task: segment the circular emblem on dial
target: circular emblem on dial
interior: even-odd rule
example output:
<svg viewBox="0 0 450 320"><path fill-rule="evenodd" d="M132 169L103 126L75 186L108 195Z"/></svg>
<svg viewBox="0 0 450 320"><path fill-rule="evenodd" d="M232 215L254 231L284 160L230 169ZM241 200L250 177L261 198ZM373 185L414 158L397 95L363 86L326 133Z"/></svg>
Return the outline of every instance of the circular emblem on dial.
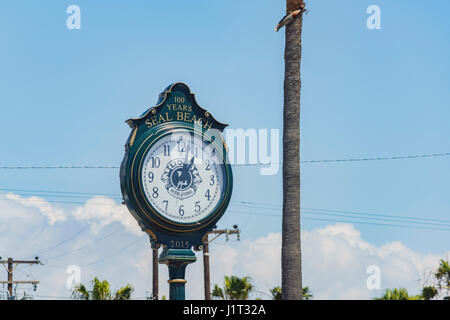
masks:
<svg viewBox="0 0 450 320"><path fill-rule="evenodd" d="M193 156L191 160L188 164L182 159L175 159L168 162L161 179L166 185L167 192L172 196L181 200L188 198L194 195L199 185L202 181L194 162L195 158Z"/></svg>

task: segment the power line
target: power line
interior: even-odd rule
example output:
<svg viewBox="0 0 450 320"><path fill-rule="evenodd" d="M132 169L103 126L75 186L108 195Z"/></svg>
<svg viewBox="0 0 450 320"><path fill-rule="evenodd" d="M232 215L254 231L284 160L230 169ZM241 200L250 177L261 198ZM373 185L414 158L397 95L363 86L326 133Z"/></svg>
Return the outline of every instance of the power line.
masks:
<svg viewBox="0 0 450 320"><path fill-rule="evenodd" d="M96 264L115 256L119 254L128 249L140 241L142 241L142 239L140 238L138 238L117 251L109 255L103 257L97 260L81 265L80 266L80 267L84 267ZM57 268L67 268L63 266L49 265L47 264L45 265L50 267Z"/></svg>
<svg viewBox="0 0 450 320"><path fill-rule="evenodd" d="M34 194L18 194L24 196L37 196L39 195L51 197L72 198L90 198L87 196L77 196L80 195L90 195L111 197L113 198L122 199L121 194L99 193L76 192L62 191L36 190L22 189L0 188L0 190L15 192L30 192ZM399 219L403 219L441 222L446 223L450 223L450 220L404 216L399 216L351 211L314 208L302 207L302 210L308 210L329 212L344 213L359 215L386 217ZM233 205L247 207L258 209L281 211L282 206L278 204L260 202L240 201L234 201L230 204ZM40 202L61 203L79 205L85 205L87 202L62 201L39 199L27 199L27 201ZM88 204L105 206L106 204L102 202L91 202ZM15 200L10 198L2 199L1 197L6 195L0 195L0 200ZM52 195L49 193L55 193L59 195ZM44 195L41 193L48 193Z"/></svg>
<svg viewBox="0 0 450 320"><path fill-rule="evenodd" d="M302 210L322 211L327 212L345 213L359 215L375 216L402 219L441 222L446 223L450 223L450 220L417 217L380 214L361 212L338 210L315 208L302 207ZM46 194L41 196L69 198L90 198L87 196L76 196L80 194L115 197L122 199L119 194L109 194L93 193L77 192L55 191L34 190L12 189L0 188L2 190L24 192L30 192L68 194L67 196L63 195L50 195ZM233 201L231 205L255 208L260 209L280 211L283 207L278 204L260 202L240 201ZM84 205L86 202L59 201L39 199L28 199L28 201L44 202L45 201L56 203L63 203ZM90 204L99 205L106 205L102 202L96 203L97 202L90 202ZM32 196L37 196L42 195L33 193ZM22 193L18 195L30 196L30 194L23 195ZM0 201L2 196L0 195Z"/></svg>
<svg viewBox="0 0 450 320"><path fill-rule="evenodd" d="M444 231L450 231L450 229L438 228L427 227L411 226L398 225L390 224L375 223L359 221L345 220L325 219L320 218L304 217L304 219L321 221L336 222L346 222L360 224L372 225L379 226L398 227L402 228L423 229L435 230Z"/></svg>
<svg viewBox="0 0 450 320"><path fill-rule="evenodd" d="M101 262L102 262L119 254L128 249L143 239L138 238L140 239L135 240L119 250L109 255L103 257L97 260L92 261L88 263L79 266L81 267L85 267L100 263ZM59 268L66 269L66 266L62 266L45 264L45 266L55 268Z"/></svg>
<svg viewBox="0 0 450 320"><path fill-rule="evenodd" d="M9 170L19 170L38 169L118 169L121 167L115 166L0 166L0 169Z"/></svg>
<svg viewBox="0 0 450 320"><path fill-rule="evenodd" d="M382 221L398 223L403 223L418 224L422 225L421 227L422 229L423 225L430 226L439 226L448 227L450 228L450 225L444 225L436 223L427 223L415 221L402 221L391 219L382 218L366 217L360 217L349 215L333 213L311 212L307 212L303 211L303 214L318 215L330 216L334 217L335 216L340 217L351 218L364 219L369 220ZM438 228L435 230L450 230L450 229L447 229Z"/></svg>
<svg viewBox="0 0 450 320"><path fill-rule="evenodd" d="M370 213L350 211L314 208L301 207L303 211L307 210L329 212L342 213L356 215L376 216L379 217L399 219L410 220L431 221L441 223L450 223L450 220L427 218L404 216L397 216L391 215ZM31 194L34 196L42 196L69 198L90 198L87 196L76 196L79 194L87 194L101 196L110 196L120 198L122 197L118 194L106 194L92 193L74 192L52 191L34 190L12 189L0 189L0 190L4 190L24 192L36 192L59 193L58 195L41 194ZM243 201L236 201L231 203L231 205L241 206L259 209L280 211L282 207L280 205L267 203ZM38 199L28 199L28 201L39 202L45 202L60 203L81 205L85 205L85 202L61 201ZM91 202L88 204L105 206L106 204L102 202ZM18 195L30 196L30 194L23 195L22 193ZM70 195L59 195L60 193ZM5 196L0 194L0 200L2 200L1 196ZM6 198L9 200L14 200L12 199Z"/></svg>
<svg viewBox="0 0 450 320"><path fill-rule="evenodd" d="M331 159L305 160L299 162L303 164L322 163L354 162L373 161L403 160L410 159L430 158L437 157L446 157L450 156L450 152L445 153L441 153L421 154L416 155L396 156L377 157L355 158ZM59 165L61 166L0 166L0 169L5 170L21 170L40 169L38 170L47 169L119 169L119 166L89 166L85 165L69 166L65 166ZM233 164L230 165L237 166L261 166L273 164L282 164L282 162L271 162L267 163Z"/></svg>
<svg viewBox="0 0 450 320"><path fill-rule="evenodd" d="M381 217L394 217L397 219L412 219L423 220L421 221L397 221L394 219L390 219L386 221L396 222L413 223L427 225L440 225L439 223L425 222L428 221L437 221L443 223L450 223L450 221L446 220L437 219L417 218L411 217L391 216L387 215L363 213L359 213L344 211L332 210L335 212L339 213L339 212L363 215L373 215ZM80 202L57 201L47 200L42 200L37 199L33 200L28 201L40 202L61 203L83 205L86 203ZM280 211L277 209L272 207L252 206L245 205L245 207L261 209L267 209L271 210ZM320 211L314 212L309 212L303 209L301 213L307 214L332 215L329 213L321 213ZM355 218L373 220L387 220L385 219L379 219L367 217L358 217L348 216ZM103 203L90 202L89 205L110 206ZM269 215L261 213L254 213L255 215L266 216L277 216L281 217L281 215ZM447 230L440 228L434 228L434 230ZM346 215L334 214L336 216L344 216ZM423 227L418 229L431 229ZM238 212L241 213L248 214L250 213L244 212ZM402 227L401 225L390 225L395 226ZM314 209L317 210L324 210L322 209ZM7 200L0 198L0 200Z"/></svg>
<svg viewBox="0 0 450 320"><path fill-rule="evenodd" d="M382 214L368 213L359 212L351 211L337 210L327 209L323 209L311 208L303 207L304 210L315 211L331 212L342 213L347 213L357 215L364 215L371 216L384 217L400 219L411 220L432 221L446 224L446 222L450 224L450 220L441 219L429 218L414 217L408 216L399 216Z"/></svg>
<svg viewBox="0 0 450 320"><path fill-rule="evenodd" d="M107 238L124 229L123 225L121 226L110 233L100 238L93 240L95 241L90 242L87 244L72 250L58 255L45 258L46 261L69 255L75 252L79 251L83 249L91 246L94 244Z"/></svg>
<svg viewBox="0 0 450 320"><path fill-rule="evenodd" d="M83 265L80 267L84 267L96 264L108 259L117 255L122 252L131 247L143 239L139 238L134 241L130 243L124 247L117 251L109 255L99 259Z"/></svg>
<svg viewBox="0 0 450 320"><path fill-rule="evenodd" d="M44 203L48 203L46 202L53 203L61 203L66 204L81 205L85 205L87 204L92 205L109 206L109 204L105 204L104 202L92 202L92 201L88 203L86 202L64 201L51 200L43 199L27 199L26 198L27 202ZM13 199L3 196L5 195L0 195L0 201L15 201L15 199Z"/></svg>
<svg viewBox="0 0 450 320"><path fill-rule="evenodd" d="M313 210L315 214L330 215L329 212L349 214L353 215L372 216L405 220L417 220L421 222L413 221L396 221L391 219L387 221L395 222L416 223L432 225L436 225L437 224L432 222L437 222L440 224L445 223L450 223L450 220L427 218L414 217L406 216L407 217L382 214L364 213L360 212L337 210L324 209L312 208L302 208L302 212L308 214L308 209L309 211ZM275 204L263 203L244 201L237 201L230 204L232 205L241 206L251 208L261 209L268 210L273 210L278 212L282 209L280 206ZM60 201L39 199L32 199L27 201L42 202L61 203L81 205L85 205L86 204L83 202ZM89 204L102 206L106 206L106 203L94 202L90 202ZM362 217L370 220L381 220L377 219L366 217ZM254 213L257 215L264 215L259 213ZM69 194L76 194L74 191ZM0 200L6 200L0 197ZM344 216L342 215L337 215L338 216ZM362 218L360 217L354 217L357 218Z"/></svg>
<svg viewBox="0 0 450 320"><path fill-rule="evenodd" d="M322 218L306 217L302 215L300 219L313 220L329 222L343 222L369 225L380 226L394 227L403 228L408 228L426 230L449 231L450 231L450 228L440 228L424 226L407 225L383 223L378 223L363 221L348 220L344 220L340 219L340 220L326 218ZM259 213L255 213L255 215L262 216L269 216L278 218L282 218L282 215L270 214ZM231 213L248 214L244 212L230 211ZM304 212L304 214L323 215L320 213L310 213ZM358 219L365 219L358 217L352 217Z"/></svg>
<svg viewBox="0 0 450 320"><path fill-rule="evenodd" d="M370 218L371 216L387 218L397 220L397 219L404 220L418 220L416 221L402 221L400 222L418 223L433 224L435 225L450 224L450 220L430 218L426 218L406 216L399 216L391 215L360 212L340 210L336 210L315 208L301 207L301 212L304 213L308 212L313 213L318 213L322 212L329 213L339 213L363 216L369 216L364 218L371 219L376 219L374 218ZM259 205L257 206L249 205L249 202L240 202L236 203L232 203L231 205L262 209L275 211L280 212L282 209L282 207L269 206L265 206Z"/></svg>
<svg viewBox="0 0 450 320"><path fill-rule="evenodd" d="M58 194L54 195L50 194L34 193L30 194L31 193L27 193L17 192L18 193L14 193L14 194L22 196L28 196L45 197L66 198L85 199L89 199L93 197L93 196L83 195L64 195ZM99 195L94 195L94 198L96 196L101 196Z"/></svg>
<svg viewBox="0 0 450 320"><path fill-rule="evenodd" d="M72 235L65 239L53 246L47 249L36 254L36 255L40 255L43 253L45 253L55 249L56 248L67 242L71 240L83 232L90 228L90 225L87 225L87 226L81 229Z"/></svg>
<svg viewBox="0 0 450 320"><path fill-rule="evenodd" d="M450 220L404 216L399 216L351 211L325 209L313 208L309 208L301 207L302 213L308 215L308 214L343 217L370 220L379 220L403 224L377 224L371 223L374 225L409 228L439 230L448 231L445 228L450 222ZM268 210L272 210L278 212L282 209L280 205L260 202L239 201L231 202L231 205L241 206L249 208ZM65 203L81 205L85 205L85 202L77 202L37 199L27 200L30 201L44 201L58 203ZM85 193L54 191L45 191L49 193L66 193L70 196L78 194L87 194ZM255 215L265 216L276 216L281 217L281 215L269 215L261 213L255 213ZM90 204L103 206L107 205L104 203L89 202ZM412 224L418 224L419 226L404 225L403 223ZM443 228L432 228L429 226L442 226ZM42 192L42 190L28 190L29 192L33 191ZM371 218L373 217L380 217L384 219ZM354 221L347 220L343 222L352 222ZM249 214L246 212L240 212L238 213ZM1 189L4 190L13 190L11 189ZM22 189L13 189L16 190L24 190ZM94 195L102 195L96 193ZM336 220L328 220L333 222ZM342 222L340 219L338 222ZM372 224L367 222L366 224Z"/></svg>
<svg viewBox="0 0 450 320"><path fill-rule="evenodd" d="M362 215L384 217L399 219L417 220L426 221L432 221L441 223L450 223L450 220L404 216L399 216L391 215L360 212L340 210L327 209L302 207L302 211L306 210L352 214L357 215ZM0 188L2 190L24 192L53 193L64 194L68 194L67 196L61 195L41 195L43 196L69 198L82 198L85 196L76 196L79 194L116 197L121 199L121 195L117 194L87 193L83 192L52 191L36 190L12 189ZM283 208L278 204L260 202L240 201L233 201L230 205L240 206L261 209L279 211ZM40 199L28 199L28 201L43 202L61 203L74 204L78 204L82 205L86 204L85 202L63 201ZM106 204L102 202L89 202L89 204L100 205L105 206ZM33 193L32 196L38 196L42 194ZM0 194L0 201L2 196L6 196ZM30 196L30 194L26 194L25 196ZM11 199L7 198L7 200L15 200ZM85 198L89 198L87 195Z"/></svg>
<svg viewBox="0 0 450 320"><path fill-rule="evenodd" d="M320 163L341 162L350 162L373 161L381 161L394 160L417 159L422 158L441 157L445 157L450 156L450 153L434 153L432 154L409 155L403 156L394 156L382 157L360 158L337 159L310 160L304 161L299 161L302 163Z"/></svg>
<svg viewBox="0 0 450 320"><path fill-rule="evenodd" d="M120 194L96 193L83 192L59 191L40 190L20 189L4 188L0 188L0 191L22 192L31 193L47 193L66 194L70 194L85 195L89 195L108 196L120 196Z"/></svg>

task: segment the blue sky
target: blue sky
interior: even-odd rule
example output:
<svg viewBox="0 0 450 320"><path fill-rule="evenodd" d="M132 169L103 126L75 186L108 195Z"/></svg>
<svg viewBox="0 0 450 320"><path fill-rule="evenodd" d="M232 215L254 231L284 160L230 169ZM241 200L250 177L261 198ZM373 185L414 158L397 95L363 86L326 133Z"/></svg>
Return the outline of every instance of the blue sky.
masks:
<svg viewBox="0 0 450 320"><path fill-rule="evenodd" d="M124 145L130 129L123 121L137 116L155 103L158 95L168 84L178 81L186 82L196 95L198 103L232 128L282 129L284 32L274 33L273 28L284 13L284 1L130 1L75 1L10 1L3 3L0 15L0 113L2 144L0 166L118 166L123 157ZM308 1L309 13L305 16L303 35L301 120L301 156L303 160L357 158L450 152L450 107L450 43L449 2L444 0L424 1L335 1ZM389 215L450 220L450 170L449 156L411 160L302 164L302 207L353 211ZM115 169L15 170L0 169L0 189L52 190L120 195L119 174ZM364 240L377 246L398 240L415 252L441 254L448 250L449 231L441 231L355 224ZM281 172L274 176L260 176L258 167L234 167L234 202L243 201L281 205L282 187ZM281 218L260 213L279 215L281 211L233 206L218 225L225 228L237 223L242 229L242 239L251 241L281 231ZM42 230L61 240L83 227L80 222L69 220L58 228L49 225ZM81 7L81 30L68 30L66 9L71 3ZM381 30L368 30L366 7L376 3L381 9ZM24 257L51 247L48 243L35 242L22 248ZM321 228L333 223L304 219L301 227L306 230ZM2 256L15 254L11 248L3 248ZM57 204L64 209L71 210L71 204ZM41 196L52 202L58 198Z"/></svg>

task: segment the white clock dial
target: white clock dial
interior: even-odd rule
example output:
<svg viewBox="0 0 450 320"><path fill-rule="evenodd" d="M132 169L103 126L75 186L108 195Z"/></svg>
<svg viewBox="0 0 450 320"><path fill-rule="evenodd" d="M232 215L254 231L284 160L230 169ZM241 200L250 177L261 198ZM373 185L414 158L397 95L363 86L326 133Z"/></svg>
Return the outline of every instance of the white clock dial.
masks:
<svg viewBox="0 0 450 320"><path fill-rule="evenodd" d="M142 164L141 176L144 192L147 199L160 215L172 221L179 223L194 223L208 216L219 202L225 182L222 166L223 162L220 153L214 148L214 144L202 140L202 138L187 131L183 131L164 136L152 145L145 157Z"/></svg>

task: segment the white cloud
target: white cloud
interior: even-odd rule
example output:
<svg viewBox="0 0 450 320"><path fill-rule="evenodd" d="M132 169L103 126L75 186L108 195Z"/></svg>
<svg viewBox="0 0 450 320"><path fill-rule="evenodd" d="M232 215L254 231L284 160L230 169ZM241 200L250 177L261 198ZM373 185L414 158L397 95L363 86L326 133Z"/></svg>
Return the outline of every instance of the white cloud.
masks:
<svg viewBox="0 0 450 320"><path fill-rule="evenodd" d="M412 294L417 294L420 290L421 280L426 272L435 269L439 263L439 259L446 255L424 254L415 252L399 242L387 243L381 246L374 246L362 239L359 231L352 224L338 223L320 229L308 230L302 233L303 282L304 286L309 286L313 293L315 299L370 299L376 296L380 296L385 288L404 287ZM243 241L239 246L223 245L219 247L211 244L211 282L222 285L224 275L250 276L253 280L257 291L269 293L270 288L281 285L281 233L271 233L266 236L252 241ZM367 280L369 276L366 269L371 265L376 265L380 267L381 273L381 290L371 290L367 288ZM201 273L197 272L197 276L192 280L202 283ZM268 295L259 293L255 296L268 299ZM201 299L203 296L202 293L191 297Z"/></svg>
<svg viewBox="0 0 450 320"><path fill-rule="evenodd" d="M34 196L28 198L24 198L18 195L12 193L8 193L3 196L7 199L21 204L27 207L31 207L37 209L47 218L50 225L54 225L58 221L63 221L67 218L63 211L54 207L51 203L42 198Z"/></svg>
<svg viewBox="0 0 450 320"><path fill-rule="evenodd" d="M420 291L420 280L428 270L433 269L438 265L440 256L431 254L424 254L411 250L399 242L387 243L379 247L370 244L363 240L360 234L352 224L339 223L334 225L330 225L325 228L303 232L303 241L302 245L303 251L304 283L310 286L318 299L368 299L381 294L382 290L369 290L365 284L369 276L366 272L368 266L373 265L379 266L381 271L381 288L400 287L406 287L412 295Z"/></svg>
<svg viewBox="0 0 450 320"><path fill-rule="evenodd" d="M92 224L95 232L97 232L106 225L110 224L114 222L118 222L125 226L127 230L137 235L141 235L143 234L136 221L131 215L124 205L119 205L111 198L101 196L97 196L88 200L85 205L76 208L70 213L78 220L85 220Z"/></svg>
<svg viewBox="0 0 450 320"><path fill-rule="evenodd" d="M84 221L90 224L94 232L97 233L104 227L115 222L119 222L129 231L137 235L142 235L142 232L134 218L130 214L124 205L118 204L112 199L104 196L97 196L90 199L82 206L78 206L73 209L62 209L40 197L34 196L26 198L16 194L8 193L3 196L12 203L17 203L27 207L37 209L43 216L47 218L49 225L53 226L57 222L61 222L66 221L70 216L79 221Z"/></svg>
<svg viewBox="0 0 450 320"><path fill-rule="evenodd" d="M33 275L41 282L38 291L41 295L58 296L70 296L65 285L67 277L66 267L75 263L82 266L82 280L85 284L95 276L108 280L114 288L130 283L136 287L134 297L142 297L151 291L151 249L147 239L125 207L106 197L96 197L75 208L58 207L54 204L37 197L25 198L10 193L6 199L0 201L0 252L3 257L10 254L21 258L42 250L51 248L87 224L92 227L74 239L42 255L46 265L29 267L30 273L39 271ZM318 229L302 231L303 283L311 288L315 299L367 299L381 295L384 288L405 287L412 294L418 294L425 272L436 268L442 255L428 254L414 251L398 241L376 246L362 239L360 232L351 224L339 223ZM252 296L268 299L270 288L281 285L281 233L270 233L258 239L221 243L218 239L210 245L211 285L217 284L222 285L224 275L251 276L257 292ZM187 285L186 293L187 299L203 299L203 253L197 253L197 262L188 266L186 272ZM369 275L365 272L370 264L379 266L381 273L381 290L369 290L366 285ZM160 264L160 295L168 295L168 272L166 266ZM115 233L101 242L97 240L112 232L103 230L110 224L122 224L126 232ZM110 256L138 237L142 237L142 243ZM71 253L66 256L45 261L46 257L57 256L65 253ZM26 274L18 274L26 279Z"/></svg>

